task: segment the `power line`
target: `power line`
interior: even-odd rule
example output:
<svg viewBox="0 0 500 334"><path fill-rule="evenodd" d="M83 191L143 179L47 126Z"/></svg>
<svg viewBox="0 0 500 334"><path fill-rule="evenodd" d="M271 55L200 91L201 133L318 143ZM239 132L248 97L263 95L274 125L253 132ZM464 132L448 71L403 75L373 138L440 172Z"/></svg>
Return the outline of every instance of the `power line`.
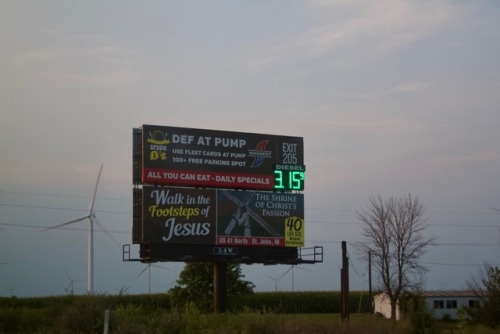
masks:
<svg viewBox="0 0 500 334"><path fill-rule="evenodd" d="M24 208L43 209L50 210L73 211L78 211L82 212L87 210L79 209L66 208L46 206L27 205L7 203L0 203L0 206L11 207ZM497 225L493 224L441 224L429 224L429 227L473 227L496 228L500 228L500 224ZM349 222L327 221L313 221L315 220L306 222L309 224L314 224L337 225L346 225L359 226L362 224L359 222ZM129 215L133 213L129 211L119 211L99 210L95 210L95 212L114 214L122 214Z"/></svg>
<svg viewBox="0 0 500 334"><path fill-rule="evenodd" d="M466 267L480 267L484 264L467 264L449 263L444 263L438 262L440 263L434 262L430 262L422 261L422 263L431 265L446 266Z"/></svg>
<svg viewBox="0 0 500 334"><path fill-rule="evenodd" d="M495 210L495 208L488 208L488 210L487 211L485 207L485 211L451 211L440 210L430 211L426 211L427 214L432 214L463 215L499 215L498 210ZM355 212L359 211L358 209L338 208L326 208L312 207L307 208L310 210L317 211L338 211L351 212ZM493 212L490 210L494 210L498 212Z"/></svg>
<svg viewBox="0 0 500 334"><path fill-rule="evenodd" d="M434 243L433 246L495 246L500 247L500 243Z"/></svg>
<svg viewBox="0 0 500 334"><path fill-rule="evenodd" d="M438 223L436 224L429 224L428 227L481 227L496 228L500 228L500 224L448 224L444 224ZM359 222L352 222L320 221L307 221L307 223L319 224L334 225L346 225L359 226L362 224Z"/></svg>
<svg viewBox="0 0 500 334"><path fill-rule="evenodd" d="M434 243L430 246L473 246L471 247L479 246L496 247L500 247L500 243ZM326 244L339 244L342 242L339 240L324 240L312 239L308 239L307 242L321 243ZM352 245L356 243L357 242L348 242L348 244Z"/></svg>
<svg viewBox="0 0 500 334"><path fill-rule="evenodd" d="M80 209L65 208L57 207L44 206L26 205L14 204L4 203L0 203L0 206L23 208L45 209L50 210L71 211L76 211L85 212L88 210ZM118 211L96 210L94 211L97 212L104 213L121 214L125 214L129 215L133 213L132 212L120 211Z"/></svg>
<svg viewBox="0 0 500 334"><path fill-rule="evenodd" d="M11 191L0 189L0 193L7 194L19 195L40 196L54 197L65 198L69 198L88 199L88 196L75 195L61 194L39 193L33 192ZM451 214L474 215L499 215L498 210L493 208L489 208L489 210L481 211L444 211L439 210L433 211L429 211L426 213L433 214ZM339 211L354 212L358 211L357 209L347 208L330 208L308 207L307 210L318 211ZM132 201L130 199L120 198L111 198L101 197L100 200L126 201L128 202ZM445 226L443 225L438 225L432 224L432 226ZM340 224L352 224L350 223L337 223ZM476 226L475 224L470 226Z"/></svg>
<svg viewBox="0 0 500 334"><path fill-rule="evenodd" d="M362 275L357 272L356 267L355 267L353 262L352 262L350 253L347 250L348 259L349 263L350 263L353 270L359 277L365 277L365 274L367 273L362 274Z"/></svg>
<svg viewBox="0 0 500 334"><path fill-rule="evenodd" d="M500 228L500 224L496 225L490 224L431 224L427 227L481 227L496 228Z"/></svg>
<svg viewBox="0 0 500 334"><path fill-rule="evenodd" d="M44 229L48 226L29 224L16 224L10 223L0 222L0 226L4 226L17 227L25 228ZM77 231L88 232L88 229L83 228L65 227L59 227L58 230L68 230ZM131 231L109 230L107 231L111 233L124 234L131 234ZM105 231L97 229L94 231L99 232L105 232Z"/></svg>
<svg viewBox="0 0 500 334"><path fill-rule="evenodd" d="M8 191L0 189L0 193L6 194L19 195L37 196L46 197L70 198L83 199L88 199L91 197L87 196L79 195L58 194L40 193L28 192L12 191ZM124 201L130 201L129 199L121 198L114 198L100 197L100 200Z"/></svg>

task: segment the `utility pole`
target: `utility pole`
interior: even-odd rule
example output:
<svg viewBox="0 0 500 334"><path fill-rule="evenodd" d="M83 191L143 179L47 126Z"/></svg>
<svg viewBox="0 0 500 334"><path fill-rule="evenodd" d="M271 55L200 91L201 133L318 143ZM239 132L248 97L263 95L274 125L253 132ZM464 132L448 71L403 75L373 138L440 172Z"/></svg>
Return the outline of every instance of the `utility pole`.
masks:
<svg viewBox="0 0 500 334"><path fill-rule="evenodd" d="M371 251L369 251L368 254L368 265L369 283L369 291L370 309L370 315L373 315L373 309L374 311L373 305L374 305L373 301L372 290L372 281L371 262Z"/></svg>
<svg viewBox="0 0 500 334"><path fill-rule="evenodd" d="M341 318L342 322L347 322L349 319L349 272L348 263L347 250L346 241L342 241L342 258L341 281Z"/></svg>

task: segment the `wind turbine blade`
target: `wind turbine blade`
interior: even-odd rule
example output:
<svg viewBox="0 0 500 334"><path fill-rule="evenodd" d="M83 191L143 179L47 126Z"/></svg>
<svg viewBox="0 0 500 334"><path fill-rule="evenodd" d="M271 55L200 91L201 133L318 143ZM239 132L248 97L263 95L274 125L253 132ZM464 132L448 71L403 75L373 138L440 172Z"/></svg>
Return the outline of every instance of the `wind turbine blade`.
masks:
<svg viewBox="0 0 500 334"><path fill-rule="evenodd" d="M119 293L119 295L123 295L128 291L130 287L126 286L122 286L124 287L120 288Z"/></svg>
<svg viewBox="0 0 500 334"><path fill-rule="evenodd" d="M72 278L67 271L68 270L65 270L66 274L70 281L72 281Z"/></svg>
<svg viewBox="0 0 500 334"><path fill-rule="evenodd" d="M67 225L81 221L82 221L88 218L90 219L90 217L89 215L85 215L87 216L80 217L64 223L54 226L44 229L40 232L43 232L49 230L54 229Z"/></svg>
<svg viewBox="0 0 500 334"><path fill-rule="evenodd" d="M490 208L491 210L498 211L500 212L500 209L494 208Z"/></svg>
<svg viewBox="0 0 500 334"><path fill-rule="evenodd" d="M293 267L291 267L283 273L277 277L277 279L278 281L282 279L287 273L291 271Z"/></svg>
<svg viewBox="0 0 500 334"><path fill-rule="evenodd" d="M278 278L275 278L269 275L265 274L263 274L264 276L273 280L276 280Z"/></svg>
<svg viewBox="0 0 500 334"><path fill-rule="evenodd" d="M99 227L102 231L106 233L109 238L116 244L119 249L122 249L121 245L118 242L110 233L95 217L93 220Z"/></svg>
<svg viewBox="0 0 500 334"><path fill-rule="evenodd" d="M103 166L103 164L101 164L100 168L96 182L93 192L93 194L89 208L89 216L93 211L93 209L95 201L98 185L99 181Z"/></svg>
<svg viewBox="0 0 500 334"><path fill-rule="evenodd" d="M148 266L146 266L134 279L132 282L133 284L148 268Z"/></svg>

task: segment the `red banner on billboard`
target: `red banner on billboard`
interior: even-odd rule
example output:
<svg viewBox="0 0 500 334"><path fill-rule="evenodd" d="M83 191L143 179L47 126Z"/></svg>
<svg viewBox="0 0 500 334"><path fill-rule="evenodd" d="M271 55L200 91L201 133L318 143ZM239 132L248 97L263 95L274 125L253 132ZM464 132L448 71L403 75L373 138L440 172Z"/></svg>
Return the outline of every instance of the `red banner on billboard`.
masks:
<svg viewBox="0 0 500 334"><path fill-rule="evenodd" d="M194 182L198 187L219 188L260 189L268 189L274 185L274 175L260 175L237 173L199 171L176 170L167 170L156 168L145 168L143 173L143 178L152 183L167 184L173 184L181 186L192 186Z"/></svg>

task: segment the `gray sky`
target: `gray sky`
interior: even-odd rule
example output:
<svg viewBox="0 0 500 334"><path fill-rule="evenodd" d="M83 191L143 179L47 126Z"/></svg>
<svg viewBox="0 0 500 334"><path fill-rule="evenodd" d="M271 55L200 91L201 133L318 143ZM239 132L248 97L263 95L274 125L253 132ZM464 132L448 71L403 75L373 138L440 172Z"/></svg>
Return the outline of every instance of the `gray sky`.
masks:
<svg viewBox="0 0 500 334"><path fill-rule="evenodd" d="M500 265L500 213L488 208L500 206L500 4L495 1L397 1L393 0L227 1L1 1L0 6L0 187L0 295L36 296L64 294L71 280L86 279L87 223L41 233L40 229L84 215L100 164L104 165L95 208L99 219L121 244L131 243L131 184L132 128L146 124L261 133L304 137L307 171L305 192L306 246L324 246L325 262L294 270L293 285L294 290L340 290L341 241L346 239L351 257L351 290L367 289L367 269L351 245L361 237L355 211L365 207L371 195L400 196L412 192L424 201L431 226L426 232L439 238L422 259L429 268L426 289L460 289L483 262ZM145 264L122 262L121 250L104 233L95 234L95 291L115 293L127 285L129 293L144 293L149 289L146 273L133 282ZM275 278L290 267L253 265L242 267L247 279L255 283L257 292L275 290ZM163 263L168 270L152 268L152 292L166 291L182 269L181 263ZM292 290L291 272L276 283L279 290ZM85 293L86 282L74 282L74 293Z"/></svg>

